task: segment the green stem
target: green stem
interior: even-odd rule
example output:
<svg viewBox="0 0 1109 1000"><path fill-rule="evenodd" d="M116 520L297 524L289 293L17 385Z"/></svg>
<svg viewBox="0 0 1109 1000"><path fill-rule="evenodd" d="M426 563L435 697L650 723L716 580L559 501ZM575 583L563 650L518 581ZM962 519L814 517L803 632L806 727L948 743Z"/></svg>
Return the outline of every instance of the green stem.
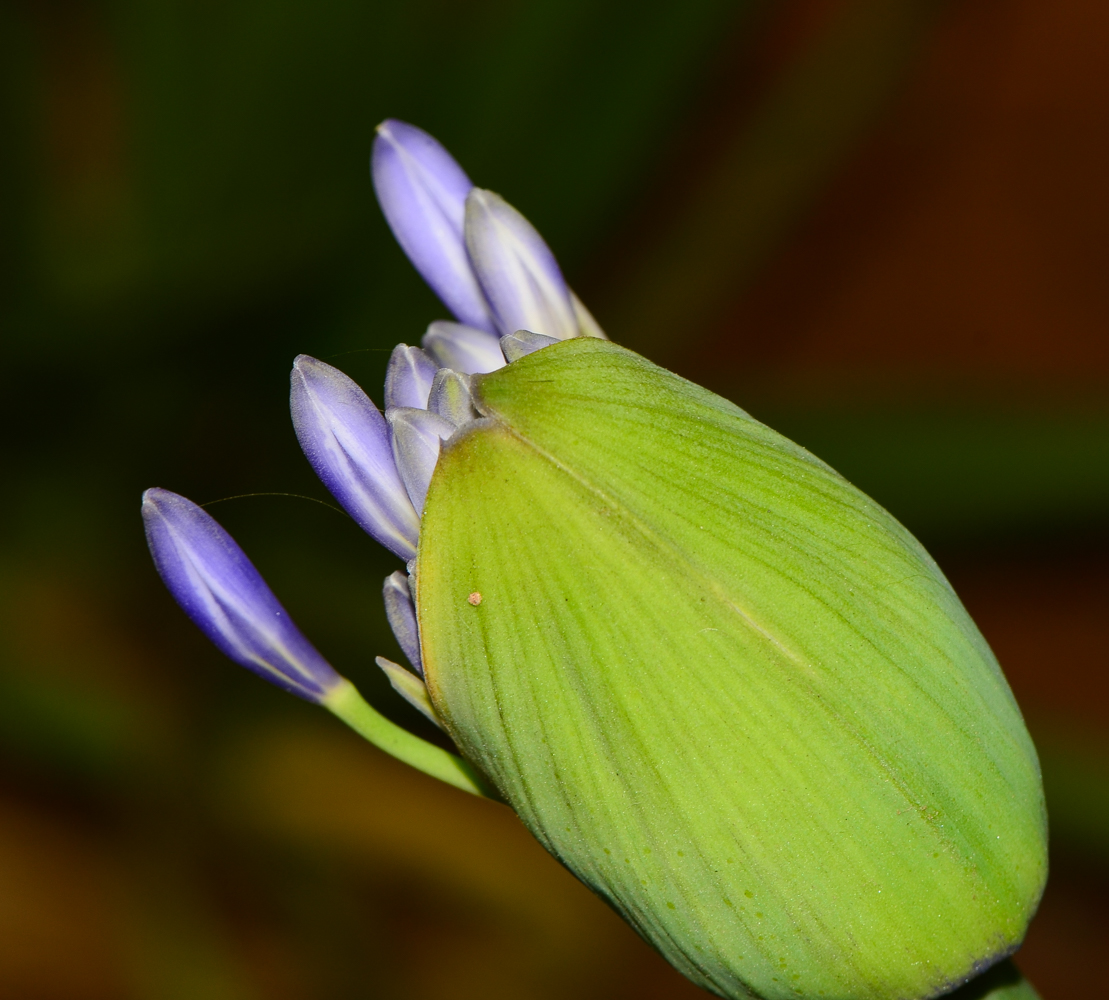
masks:
<svg viewBox="0 0 1109 1000"><path fill-rule="evenodd" d="M392 722L369 705L352 684L345 680L322 700L321 704L375 746L401 761L431 776L470 793L500 801L499 796L475 770L463 759L411 733Z"/></svg>

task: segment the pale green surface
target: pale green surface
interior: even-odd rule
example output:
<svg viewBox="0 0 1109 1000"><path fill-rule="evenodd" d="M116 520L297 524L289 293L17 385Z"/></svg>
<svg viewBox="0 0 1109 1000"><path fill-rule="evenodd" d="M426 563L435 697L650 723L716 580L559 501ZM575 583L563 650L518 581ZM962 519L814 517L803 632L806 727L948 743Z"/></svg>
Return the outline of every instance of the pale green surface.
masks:
<svg viewBox="0 0 1109 1000"><path fill-rule="evenodd" d="M817 460L719 398L610 343L581 339L548 347L476 382L485 420L444 450L432 482L420 538L417 597L426 675L435 708L464 753L488 774L538 838L695 981L725 996L898 998L932 995L1020 940L1041 891L1045 872L1045 820L1036 755L996 661L934 563L891 517Z"/></svg>
<svg viewBox="0 0 1109 1000"><path fill-rule="evenodd" d="M398 726L372 708L349 682L344 681L323 699L321 704L375 746L394 757L427 774L465 791L482 797L490 793L481 778L467 762Z"/></svg>

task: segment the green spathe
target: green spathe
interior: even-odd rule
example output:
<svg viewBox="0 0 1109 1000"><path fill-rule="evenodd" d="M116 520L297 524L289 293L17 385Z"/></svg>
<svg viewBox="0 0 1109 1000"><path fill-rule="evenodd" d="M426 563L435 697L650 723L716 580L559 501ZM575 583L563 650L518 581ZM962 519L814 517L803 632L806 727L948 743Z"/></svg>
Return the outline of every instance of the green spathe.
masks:
<svg viewBox="0 0 1109 1000"><path fill-rule="evenodd" d="M1046 822L1036 753L994 656L931 558L893 518L824 464L728 402L609 342L580 338L550 346L473 382L482 419L443 450L429 492L419 546L417 603L427 681L436 710L464 753L487 774L540 841L616 909L689 978L724 997L917 998L947 990L1016 947L1038 902L1046 872Z"/></svg>

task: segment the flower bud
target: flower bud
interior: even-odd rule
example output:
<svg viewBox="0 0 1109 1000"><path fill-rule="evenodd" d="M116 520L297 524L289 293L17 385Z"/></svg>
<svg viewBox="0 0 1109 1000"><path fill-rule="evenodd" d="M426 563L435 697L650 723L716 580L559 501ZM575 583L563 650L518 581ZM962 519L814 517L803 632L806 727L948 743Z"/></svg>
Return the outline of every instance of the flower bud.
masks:
<svg viewBox="0 0 1109 1000"><path fill-rule="evenodd" d="M437 370L443 366L423 350L399 343L393 350L387 370L384 386L384 406L386 410L397 407L426 408L432 384Z"/></svg>
<svg viewBox="0 0 1109 1000"><path fill-rule="evenodd" d="M498 336L461 324L444 321L437 321L430 324L422 341L424 349L442 367L468 374L485 373L504 367L506 361L501 351Z"/></svg>
<svg viewBox="0 0 1109 1000"><path fill-rule="evenodd" d="M506 335L522 328L558 339L578 337L579 329L572 299L554 255L533 226L515 209L496 193L474 188L466 198L465 237L470 258L499 330Z"/></svg>
<svg viewBox="0 0 1109 1000"><path fill-rule="evenodd" d="M383 597L388 622L399 644L417 673L422 676L422 662L420 650L418 625L413 604L407 575L398 571L386 578L383 589Z"/></svg>
<svg viewBox="0 0 1109 1000"><path fill-rule="evenodd" d="M451 422L456 427L460 427L477 417L470 390L470 377L445 367L437 373L428 400L428 410Z"/></svg>
<svg viewBox="0 0 1109 1000"><path fill-rule="evenodd" d="M500 344L504 356L511 362L542 348L558 342L556 339L524 330L519 330L514 333L501 338Z"/></svg>
<svg viewBox="0 0 1109 1000"><path fill-rule="evenodd" d="M466 208L474 186L460 166L439 142L419 128L391 118L379 124L372 154L372 174L378 201L395 236L416 269L460 322L479 331L509 333L518 328L534 329L559 339L573 336L606 337L582 302L566 287L554 257L530 223L496 194L478 191L472 200L476 204ZM470 373L469 369L441 359L441 365ZM496 358L492 367L471 369L487 372L501 366Z"/></svg>
<svg viewBox="0 0 1109 1000"><path fill-rule="evenodd" d="M390 118L378 126L372 157L372 176L377 197L390 228L419 273L456 317L469 326L493 332L496 328L468 258L464 241L465 199L473 186L467 175L439 142L419 128Z"/></svg>
<svg viewBox="0 0 1109 1000"><path fill-rule="evenodd" d="M148 544L157 570L176 601L200 629L229 658L294 695L323 706L380 749L415 768L469 793L485 796L492 793L484 779L459 757L404 730L369 706L350 682L337 673L304 637L245 554L224 529L198 505L168 490L153 488L143 494L142 511ZM422 680L396 664L379 662L396 690L439 726Z"/></svg>
<svg viewBox="0 0 1109 1000"><path fill-rule="evenodd" d="M291 413L298 440L313 469L343 507L365 531L404 560L414 556L420 521L396 466L386 420L358 385L336 368L302 354L296 359L291 376Z"/></svg>
<svg viewBox="0 0 1109 1000"><path fill-rule="evenodd" d="M229 658L289 692L316 703L344 682L301 633L242 550L221 526L199 506L170 491L153 487L143 494L142 510L148 543L156 568L176 601L200 629Z"/></svg>
<svg viewBox="0 0 1109 1000"><path fill-rule="evenodd" d="M422 511L429 483L438 459L441 441L450 437L456 430L455 424L438 414L419 409L401 407L388 410L386 416L390 426L395 463L412 504L417 512Z"/></svg>
<svg viewBox="0 0 1109 1000"><path fill-rule="evenodd" d="M417 564L417 604L425 682L439 719L465 755L486 773L539 840L693 981L724 998L906 1000L945 993L1016 949L1038 902L1046 871L1046 821L1036 754L996 660L936 565L901 524L820 461L720 398L604 340L579 338L547 346L471 383L479 419L444 444L426 499Z"/></svg>

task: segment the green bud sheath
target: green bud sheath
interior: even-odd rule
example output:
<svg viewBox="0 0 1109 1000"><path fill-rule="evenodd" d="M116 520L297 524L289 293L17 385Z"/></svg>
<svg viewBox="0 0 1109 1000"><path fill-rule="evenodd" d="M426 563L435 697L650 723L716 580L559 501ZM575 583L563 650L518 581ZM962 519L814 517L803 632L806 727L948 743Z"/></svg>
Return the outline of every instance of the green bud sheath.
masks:
<svg viewBox="0 0 1109 1000"><path fill-rule="evenodd" d="M1016 948L1037 905L1046 872L1046 821L1036 753L996 660L935 563L902 525L823 463L728 402L609 342L577 338L548 347L473 381L481 420L443 450L431 484L419 542L417 603L427 680L436 711L466 756L485 772L539 840L693 981L724 997L921 998L949 989Z"/></svg>

